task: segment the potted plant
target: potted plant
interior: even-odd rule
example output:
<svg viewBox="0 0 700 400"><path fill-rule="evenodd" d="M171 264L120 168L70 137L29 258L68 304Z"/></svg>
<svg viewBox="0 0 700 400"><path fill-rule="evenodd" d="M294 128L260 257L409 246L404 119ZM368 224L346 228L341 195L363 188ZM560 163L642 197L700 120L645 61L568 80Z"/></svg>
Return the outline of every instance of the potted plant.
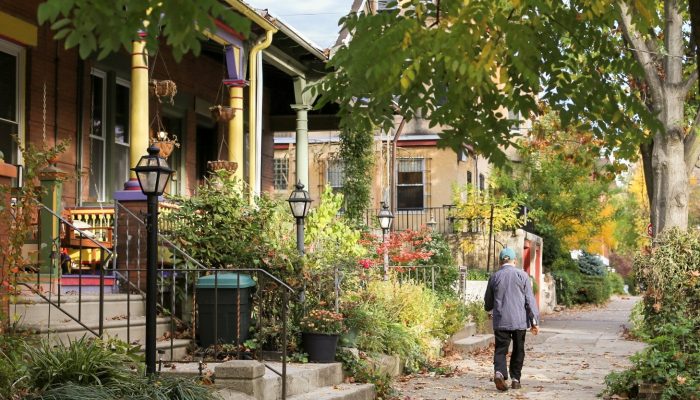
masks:
<svg viewBox="0 0 700 400"><path fill-rule="evenodd" d="M150 93L157 98L160 103L162 98L168 98L168 102L173 103L174 96L177 94L177 86L174 81L170 80L159 80L151 79L149 85Z"/></svg>
<svg viewBox="0 0 700 400"><path fill-rule="evenodd" d="M159 156L167 159L174 149L180 146L177 137L174 135L169 135L165 130L159 130L155 135L155 136L150 138L150 144L152 144L159 148L160 150Z"/></svg>
<svg viewBox="0 0 700 400"><path fill-rule="evenodd" d="M235 115L235 109L229 106L221 105L216 105L209 108L213 119L219 122L227 122L232 120Z"/></svg>
<svg viewBox="0 0 700 400"><path fill-rule="evenodd" d="M320 309L311 310L301 321L300 326L302 333L302 345L305 351L309 356L309 362L328 363L335 361L335 357L338 339L344 328L342 314Z"/></svg>

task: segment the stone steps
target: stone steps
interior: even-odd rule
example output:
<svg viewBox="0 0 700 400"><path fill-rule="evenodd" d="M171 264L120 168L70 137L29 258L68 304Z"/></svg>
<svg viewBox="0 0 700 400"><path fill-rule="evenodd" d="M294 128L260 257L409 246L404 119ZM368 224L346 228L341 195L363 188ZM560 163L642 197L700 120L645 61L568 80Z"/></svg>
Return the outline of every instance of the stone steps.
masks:
<svg viewBox="0 0 700 400"><path fill-rule="evenodd" d="M67 315L48 303L38 296L20 296L15 303L10 305L10 313L19 320L21 325L28 326L45 325L49 320L53 324L72 321ZM110 320L127 315L136 316L145 316L145 300L141 295L111 294L105 294L103 311L105 320ZM87 325L97 325L99 320L99 295L69 296L64 294L60 298L60 308L77 319L80 314L80 320ZM58 296L54 295L50 299L58 304Z"/></svg>
<svg viewBox="0 0 700 400"><path fill-rule="evenodd" d="M483 350L488 349L491 344L494 343L494 336L491 334L477 334L472 336L457 340L453 342L453 348L462 353L475 353Z"/></svg>
<svg viewBox="0 0 700 400"><path fill-rule="evenodd" d="M291 400L370 400L375 398L375 392L374 385L370 384L353 384L345 383L339 385L323 387L312 392L308 392L303 394L287 397Z"/></svg>
<svg viewBox="0 0 700 400"><path fill-rule="evenodd" d="M343 383L342 365L338 363L320 364L287 364L287 375L286 398L302 400L370 400L375 398L374 386L370 384L353 384ZM214 366L214 374L216 385L220 389L219 394L225 399L282 400L282 378L258 361L231 361ZM278 371L282 369L281 363L275 362L265 362L268 366Z"/></svg>

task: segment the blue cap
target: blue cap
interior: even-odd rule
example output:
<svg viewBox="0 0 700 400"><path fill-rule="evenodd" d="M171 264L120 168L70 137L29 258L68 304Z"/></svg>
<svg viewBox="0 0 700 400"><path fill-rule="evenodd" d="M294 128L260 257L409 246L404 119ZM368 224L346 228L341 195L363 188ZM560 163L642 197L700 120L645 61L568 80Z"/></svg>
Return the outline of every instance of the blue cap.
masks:
<svg viewBox="0 0 700 400"><path fill-rule="evenodd" d="M499 255L499 259L502 261L511 260L515 260L516 256L514 251L510 248L505 247L507 248L502 249Z"/></svg>

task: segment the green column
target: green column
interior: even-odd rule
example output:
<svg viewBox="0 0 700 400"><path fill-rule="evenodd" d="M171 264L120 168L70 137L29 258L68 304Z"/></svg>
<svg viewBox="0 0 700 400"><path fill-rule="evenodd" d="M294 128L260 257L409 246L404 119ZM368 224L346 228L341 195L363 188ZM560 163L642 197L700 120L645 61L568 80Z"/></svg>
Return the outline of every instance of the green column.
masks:
<svg viewBox="0 0 700 400"><path fill-rule="evenodd" d="M296 104L291 106L297 113L296 124L296 144L295 148L296 172L296 181L300 181L309 191L309 175L308 171L309 167L308 158L308 116L307 112L312 108L310 106L301 104L301 105Z"/></svg>
<svg viewBox="0 0 700 400"><path fill-rule="evenodd" d="M39 251L38 258L41 274L48 274L57 276L60 271L60 222L57 217L45 209L41 208L39 215ZM54 166L50 166L40 172L39 177L42 189L41 203L57 215L61 215L62 209L61 199L62 195L62 182L67 174Z"/></svg>

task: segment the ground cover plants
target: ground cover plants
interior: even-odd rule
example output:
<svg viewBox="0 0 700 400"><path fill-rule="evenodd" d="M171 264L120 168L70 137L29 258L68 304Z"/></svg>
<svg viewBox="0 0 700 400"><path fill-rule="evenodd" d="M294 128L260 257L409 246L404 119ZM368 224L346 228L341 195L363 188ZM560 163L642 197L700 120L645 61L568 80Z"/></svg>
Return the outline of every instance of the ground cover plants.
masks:
<svg viewBox="0 0 700 400"><path fill-rule="evenodd" d="M697 375L700 370L700 287L700 267L697 261L700 256L700 234L696 232L681 232L675 228L660 235L649 252L640 254L635 258L634 267L635 278L643 290L643 302L635 316L635 335L647 343L647 347L632 357L633 367L622 372L613 372L606 377L606 395L624 395L630 398L637 398L642 387L653 383L661 387L660 399L668 400L685 399L695 400L700 398L700 380Z"/></svg>

